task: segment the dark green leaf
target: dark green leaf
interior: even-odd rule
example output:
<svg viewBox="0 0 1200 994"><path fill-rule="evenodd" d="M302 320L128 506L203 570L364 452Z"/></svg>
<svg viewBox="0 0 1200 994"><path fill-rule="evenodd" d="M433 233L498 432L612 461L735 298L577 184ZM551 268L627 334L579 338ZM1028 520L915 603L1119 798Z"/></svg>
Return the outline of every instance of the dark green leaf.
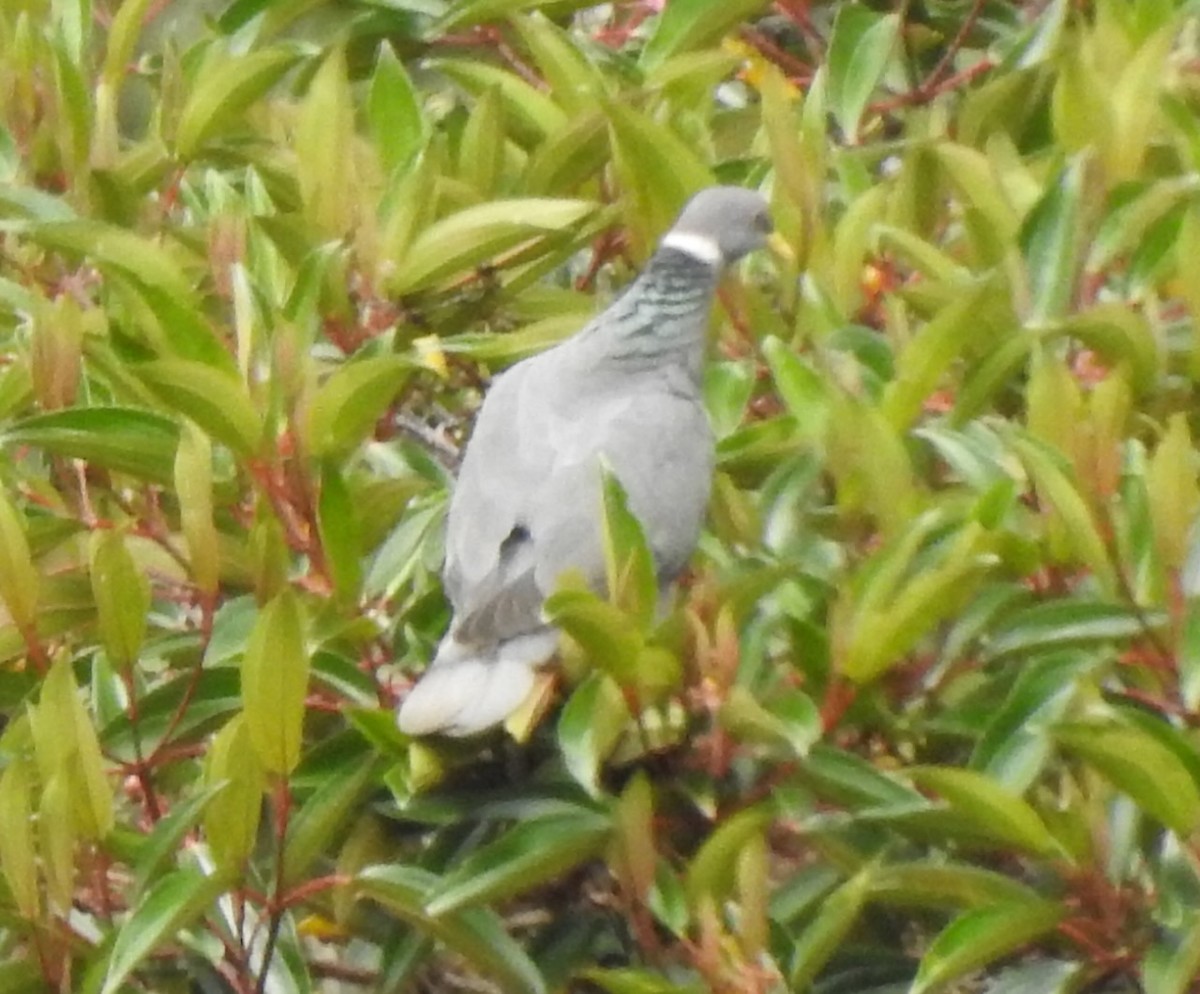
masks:
<svg viewBox="0 0 1200 994"><path fill-rule="evenodd" d="M536 967L519 947L504 931L498 918L490 911L480 908L463 909L438 918L428 915L423 906L438 879L425 871L412 867L382 865L368 867L357 876L356 889L359 894L380 904L413 926L452 948L477 968L493 976L514 994L545 994L545 985Z"/></svg>

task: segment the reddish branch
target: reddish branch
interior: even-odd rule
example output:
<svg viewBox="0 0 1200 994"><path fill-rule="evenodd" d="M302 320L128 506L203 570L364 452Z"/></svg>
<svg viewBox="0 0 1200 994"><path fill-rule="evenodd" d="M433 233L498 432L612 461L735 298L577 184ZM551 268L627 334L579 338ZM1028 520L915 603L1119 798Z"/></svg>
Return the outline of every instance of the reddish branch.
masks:
<svg viewBox="0 0 1200 994"><path fill-rule="evenodd" d="M827 734L836 727L857 698L857 687L849 682L839 678L835 678L830 683L822 702L820 711L823 731Z"/></svg>
<svg viewBox="0 0 1200 994"><path fill-rule="evenodd" d="M935 86L927 88L924 83L913 90L890 99L870 104L867 110L878 115L883 115L902 107L926 103L942 93L957 89L994 68L996 63L985 57L977 63L947 78Z"/></svg>
<svg viewBox="0 0 1200 994"><path fill-rule="evenodd" d="M285 880L285 845L292 804L290 786L286 778L281 777L277 784L274 799L275 821L276 869L272 898L268 903L269 922L263 953L261 968L255 989L255 994L264 994L270 974L270 969L286 908L284 884Z"/></svg>
<svg viewBox="0 0 1200 994"><path fill-rule="evenodd" d="M150 774L151 767L144 757L139 726L140 717L135 683L131 671L127 669L121 673L127 696L126 710L129 717L131 734L135 758L132 768L133 774L136 778L141 792L147 815L152 822L160 821L163 813Z"/></svg>
<svg viewBox="0 0 1200 994"><path fill-rule="evenodd" d="M759 29L747 26L741 29L740 36L743 41L754 48L762 56L777 67L794 83L802 85L809 83L814 73L813 67L782 48Z"/></svg>
<svg viewBox="0 0 1200 994"><path fill-rule="evenodd" d="M806 38L811 48L815 51L821 51L824 47L824 40L813 24L808 14L809 0L777 0L774 6L777 11L789 19L801 32Z"/></svg>
<svg viewBox="0 0 1200 994"><path fill-rule="evenodd" d="M291 889L277 902L277 906L282 909L290 908L302 903L314 896L330 889L349 886L354 880L347 875L332 874L310 880Z"/></svg>

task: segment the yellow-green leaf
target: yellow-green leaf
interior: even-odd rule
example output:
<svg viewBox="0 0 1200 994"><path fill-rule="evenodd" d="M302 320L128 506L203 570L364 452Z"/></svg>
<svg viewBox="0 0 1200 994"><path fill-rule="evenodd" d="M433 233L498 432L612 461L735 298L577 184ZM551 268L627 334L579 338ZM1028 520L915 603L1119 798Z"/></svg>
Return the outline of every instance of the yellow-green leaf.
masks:
<svg viewBox="0 0 1200 994"><path fill-rule="evenodd" d="M129 667L137 660L145 634L151 598L149 584L144 574L137 567L127 548L124 535L117 531L93 532L90 548L90 570L92 589L96 603L101 634L109 657L118 666Z"/></svg>
<svg viewBox="0 0 1200 994"><path fill-rule="evenodd" d="M137 364L134 368L138 376L158 397L163 404L188 418L239 455L247 456L256 453L262 434L261 421L244 385L236 376L202 363L183 359L163 359Z"/></svg>
<svg viewBox="0 0 1200 994"><path fill-rule="evenodd" d="M283 75L297 63L302 55L296 46L280 46L235 55L214 50L196 72L196 82L181 111L175 133L175 152L185 161L195 157L203 145L239 116L281 79Z"/></svg>
<svg viewBox="0 0 1200 994"><path fill-rule="evenodd" d="M13 620L20 628L32 631L37 616L39 576L34 566L25 529L24 520L10 500L5 490L0 489L0 594Z"/></svg>
<svg viewBox="0 0 1200 994"><path fill-rule="evenodd" d="M10 763L0 776L0 867L17 908L22 916L30 920L38 918L41 903L35 849L33 810L33 774L29 762L17 760Z"/></svg>
<svg viewBox="0 0 1200 994"><path fill-rule="evenodd" d="M311 455L318 457L343 453L360 444L369 436L376 422L405 383L412 368L411 362L399 356L385 355L345 363L337 368L320 386L309 403L306 425L306 447Z"/></svg>
<svg viewBox="0 0 1200 994"><path fill-rule="evenodd" d="M305 641L303 612L299 600L290 589L285 589L260 612L250 637L242 663L242 693L246 723L251 741L260 761L269 773L289 775L299 761L310 663Z"/></svg>
<svg viewBox="0 0 1200 994"><path fill-rule="evenodd" d="M204 774L205 784L224 787L209 803L204 813L205 836L215 863L222 871L237 872L253 849L257 836L266 781L265 772L252 743L244 715L237 715L220 730L209 745Z"/></svg>
<svg viewBox="0 0 1200 994"><path fill-rule="evenodd" d="M1169 569L1179 569L1187 557L1188 535L1200 506L1200 486L1197 482L1196 468L1197 458L1185 414L1174 414L1169 420L1167 430L1154 453L1147 470L1146 485L1158 552L1164 566Z"/></svg>
<svg viewBox="0 0 1200 994"><path fill-rule="evenodd" d="M182 532L187 545L192 578L200 590L208 594L216 593L218 581L217 535L213 517L213 485L212 447L209 438L192 423L185 422L180 438L175 460L174 471L175 487L179 502Z"/></svg>
<svg viewBox="0 0 1200 994"><path fill-rule="evenodd" d="M465 209L437 222L419 234L412 243L391 285L395 293L407 293L426 288L453 274L467 271L503 252L533 241L548 246L569 244L572 235L597 209L588 201L529 198L497 201Z"/></svg>

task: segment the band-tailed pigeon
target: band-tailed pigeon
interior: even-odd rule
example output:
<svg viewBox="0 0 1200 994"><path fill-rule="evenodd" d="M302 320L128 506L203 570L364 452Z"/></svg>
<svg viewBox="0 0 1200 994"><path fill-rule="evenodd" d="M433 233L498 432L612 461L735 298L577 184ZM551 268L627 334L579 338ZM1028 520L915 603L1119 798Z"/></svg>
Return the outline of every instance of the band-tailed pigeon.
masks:
<svg viewBox="0 0 1200 994"><path fill-rule="evenodd" d="M643 526L663 590L682 572L694 550L710 495L715 444L701 398L701 380L708 314L722 268L765 244L772 227L764 198L747 189L719 186L703 190L690 200L641 274L613 304L567 341L513 366L495 381L479 412L450 503L446 533L445 588L455 614L432 663L398 709L399 728L407 734L470 735L502 721L522 704L534 685L536 669L554 655L559 633L542 617L542 604L565 570L578 570L597 591L605 589L602 525L601 466L607 464L625 490L630 507Z"/></svg>

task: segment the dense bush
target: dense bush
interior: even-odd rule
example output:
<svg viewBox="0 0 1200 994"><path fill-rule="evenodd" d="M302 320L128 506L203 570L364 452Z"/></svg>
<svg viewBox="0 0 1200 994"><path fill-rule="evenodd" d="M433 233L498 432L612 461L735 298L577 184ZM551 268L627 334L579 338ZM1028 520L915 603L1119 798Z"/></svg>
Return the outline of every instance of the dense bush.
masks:
<svg viewBox="0 0 1200 994"><path fill-rule="evenodd" d="M0 989L7 991L290 991L929 992L981 979L994 992L1124 989L1184 994L1200 970L1200 554L1188 554L1198 503L1195 398L1200 372L1200 23L1195 4L1156 0L846 2L490 0L7 0L0 8L0 615ZM720 445L710 526L672 615L649 618L633 568L612 603L568 590L551 605L569 631L560 681L502 734L472 743L408 742L395 729L392 707L429 656L448 618L438 579L441 519L455 456L491 372L572 332L631 277L689 192L717 180L764 189L796 265L753 257L723 286L706 389ZM637 558L637 535L613 514L613 554Z"/></svg>

